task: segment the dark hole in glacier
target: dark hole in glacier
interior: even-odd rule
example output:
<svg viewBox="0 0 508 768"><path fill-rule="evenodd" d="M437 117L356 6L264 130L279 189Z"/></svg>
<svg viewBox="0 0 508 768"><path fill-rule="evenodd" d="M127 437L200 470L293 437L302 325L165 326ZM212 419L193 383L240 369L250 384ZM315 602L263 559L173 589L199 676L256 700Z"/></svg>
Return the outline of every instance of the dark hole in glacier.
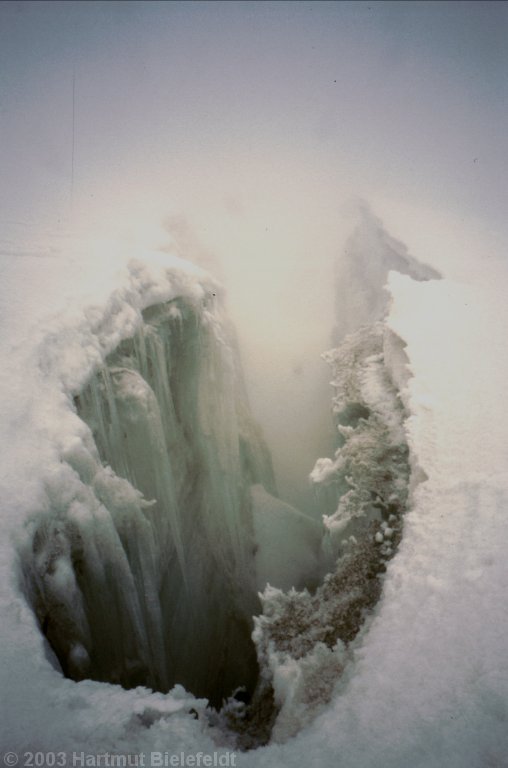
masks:
<svg viewBox="0 0 508 768"><path fill-rule="evenodd" d="M358 422L361 418L368 419L370 414L370 409L361 403L353 402L348 404L341 412L338 421L341 425L354 427L357 426Z"/></svg>

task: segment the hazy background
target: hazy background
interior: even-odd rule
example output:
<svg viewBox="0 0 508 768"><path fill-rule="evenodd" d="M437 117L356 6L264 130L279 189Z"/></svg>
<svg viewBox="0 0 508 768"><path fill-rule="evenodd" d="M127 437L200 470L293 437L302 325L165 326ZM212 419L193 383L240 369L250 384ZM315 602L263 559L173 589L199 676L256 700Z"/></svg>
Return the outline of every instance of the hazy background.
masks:
<svg viewBox="0 0 508 768"><path fill-rule="evenodd" d="M306 507L306 477L316 458L331 448L328 372L318 355L329 346L333 315L332 265L354 223L354 198L366 198L393 235L405 241L414 255L457 277L463 275L465 262L480 270L486 259L504 254L507 240L508 102L508 4L501 2L97 2L4 2L0 3L0 220L4 275L16 240L28 233L102 232L145 245L162 245L169 230L182 254L200 260L222 277L228 287L230 310L239 330L252 403L272 447L283 496Z"/></svg>

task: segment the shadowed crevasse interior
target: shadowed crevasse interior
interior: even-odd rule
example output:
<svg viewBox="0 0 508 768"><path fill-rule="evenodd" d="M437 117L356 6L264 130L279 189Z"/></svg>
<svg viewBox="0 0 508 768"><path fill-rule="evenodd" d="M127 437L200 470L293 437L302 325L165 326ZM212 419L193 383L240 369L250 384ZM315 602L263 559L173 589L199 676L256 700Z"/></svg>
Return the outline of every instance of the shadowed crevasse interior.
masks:
<svg viewBox="0 0 508 768"><path fill-rule="evenodd" d="M140 685L167 693L177 682L197 696L207 698L220 713L208 717L236 748L249 749L273 739L282 742L293 735L328 702L347 661L348 650L382 592L382 575L400 540L411 475L399 391L407 374L403 343L379 321L363 324L325 357L332 366L337 447L334 459L319 459L311 475L325 524L313 578L304 577L296 590L267 588L259 601L259 542L255 537L261 508L288 521L284 536L290 543L303 522L291 508L277 501L270 454L251 415L233 335L212 293L205 300L181 298L147 308L136 335L121 342L73 399L82 429L81 439L66 447L62 456L66 484L47 482L48 508L36 514L22 558L26 594L64 674L75 680L90 678L131 688ZM286 667L293 669L291 686L281 685ZM241 696L229 698L238 687L246 689ZM269 499L252 487L265 487Z"/></svg>
<svg viewBox="0 0 508 768"><path fill-rule="evenodd" d="M337 431L337 449L333 458L319 459L311 475L318 495L317 501L325 513L322 554L327 575L315 590L282 590L268 587L262 595L263 613L255 619L255 640L262 674L250 709L233 702L225 711L226 725L237 731L236 745L242 748L255 747L270 715L269 736L272 741L283 742L293 736L326 706L346 666L353 658L351 652L358 635L382 594L384 573L402 538L403 517L408 505L410 487L422 479L410 458L404 426L406 414L400 395L408 376L404 343L380 322L361 327L325 356L332 369L333 409ZM270 700L274 703L270 714L268 705Z"/></svg>
<svg viewBox="0 0 508 768"><path fill-rule="evenodd" d="M384 332L382 324L364 327L327 356L332 367L338 450L334 459L319 460L312 475L323 511L327 512L321 557L327 576L315 592L266 590L261 603L257 594L251 486L256 483L275 493L270 455L249 412L237 354L221 314L182 298L146 309L136 336L121 342L73 401L78 414L89 427L83 446L68 449L63 457L74 483L67 494L47 488L52 507L37 517L29 550L22 556L27 596L64 674L76 680L87 678L134 687L140 684L166 693L178 682L219 709L229 700L219 716L210 718L238 749L251 749L272 738L282 741L291 736L328 701L345 664L344 654L381 594L381 575L400 540L409 479L408 453L402 426L404 411L385 363L386 354L404 356L399 343ZM299 671L289 700L278 688L278 670L289 664ZM237 699L229 698L240 685L246 693Z"/></svg>

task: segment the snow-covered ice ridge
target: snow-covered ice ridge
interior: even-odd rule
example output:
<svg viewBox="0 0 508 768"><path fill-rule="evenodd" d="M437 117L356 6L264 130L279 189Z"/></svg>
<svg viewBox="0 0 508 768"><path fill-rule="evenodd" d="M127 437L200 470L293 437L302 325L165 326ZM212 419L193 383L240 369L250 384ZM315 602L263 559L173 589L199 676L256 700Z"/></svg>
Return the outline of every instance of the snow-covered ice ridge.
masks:
<svg viewBox="0 0 508 768"><path fill-rule="evenodd" d="M261 668L269 671L277 712L271 735L272 740L283 741L294 735L324 708L331 698L338 681L352 659L359 635L382 593L383 577L388 563L395 554L402 537L403 517L408 505L409 491L423 476L413 457L411 462L404 423L408 414L400 399L400 390L408 381L407 359L402 340L381 321L363 325L346 336L339 346L324 355L332 370L333 411L337 428L337 447L334 457L319 459L310 475L323 515L324 528L321 546L327 574L315 592L267 588L262 596L263 614L257 618L255 636Z"/></svg>
<svg viewBox="0 0 508 768"><path fill-rule="evenodd" d="M262 596L263 615L256 619L255 637L262 669L269 670L278 713L272 729L272 740L283 741L294 735L327 704L359 641L358 635L380 597L387 564L395 554L402 537L403 517L409 501L409 491L424 477L414 456L410 456L405 425L408 412L401 400L401 392L406 389L409 375L403 340L385 325L389 296L384 287L391 269L403 272L422 282L441 277L435 270L412 259L404 245L388 235L378 219L363 204L360 223L348 241L337 270L336 293L338 346L323 356L332 369L332 406L337 432L335 457L319 459L310 475L323 515L322 556L327 565L325 580L312 595L307 590L285 593L270 586Z"/></svg>
<svg viewBox="0 0 508 768"><path fill-rule="evenodd" d="M164 256L161 263L131 262L122 282L102 307L84 307L78 322L61 317L48 321L31 345L30 366L39 398L21 436L26 442L29 430L37 433L40 464L33 478L33 499L24 499L21 486L9 490L21 519L12 519L19 563L6 563L9 587L21 588L37 619L38 662L65 687L60 674L89 686L88 678L133 688L142 685L165 693L180 682L193 694L170 694L163 710L204 708L191 695L203 696L217 706L240 685L252 693L258 674L255 647L251 639L252 617L261 610L257 591L270 582L280 587L303 586L318 578L320 527L271 495L275 487L270 457L248 407L234 335L223 312L219 286L201 270ZM16 597L8 609L20 611L30 627L25 642L34 642L33 619ZM36 725L22 743L29 746L45 740ZM275 545L277 558L268 555Z"/></svg>

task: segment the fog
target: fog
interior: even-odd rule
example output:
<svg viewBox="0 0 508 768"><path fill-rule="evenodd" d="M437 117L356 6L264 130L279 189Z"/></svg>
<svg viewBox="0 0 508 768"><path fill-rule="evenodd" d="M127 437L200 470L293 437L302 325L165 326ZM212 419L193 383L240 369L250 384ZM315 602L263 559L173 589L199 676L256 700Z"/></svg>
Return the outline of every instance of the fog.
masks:
<svg viewBox="0 0 508 768"><path fill-rule="evenodd" d="M507 91L508 4L495 2L335 2L173 2L169 3L129 2L5 2L0 5L1 121L1 235L6 255L14 238L29 230L51 239L68 233L103 234L141 247L174 245L181 254L206 266L226 284L229 309L238 331L251 402L273 452L281 496L309 511L313 508L306 478L317 456L329 453L333 433L329 412L329 374L319 355L331 345L334 299L333 266L356 220L354 200L365 198L393 236L403 240L416 257L459 279L465 268L481 270L483 261L506 253ZM10 257L2 257L2 271L7 274Z"/></svg>

